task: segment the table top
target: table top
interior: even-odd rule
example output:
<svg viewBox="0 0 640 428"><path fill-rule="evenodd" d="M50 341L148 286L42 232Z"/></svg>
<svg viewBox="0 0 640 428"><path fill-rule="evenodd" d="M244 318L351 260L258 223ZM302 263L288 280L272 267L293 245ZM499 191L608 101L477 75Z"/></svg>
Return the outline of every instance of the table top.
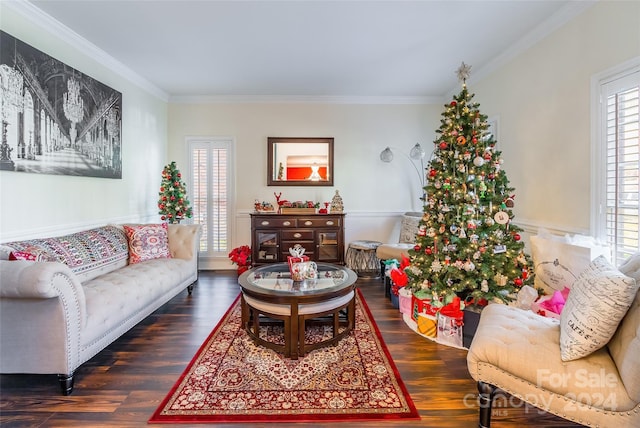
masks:
<svg viewBox="0 0 640 428"><path fill-rule="evenodd" d="M320 296L337 293L350 288L355 282L358 276L350 269L342 266L325 263L317 263L318 271L318 278L301 281L292 281L290 273L288 263L272 263L248 270L239 277L239 283L243 290L258 294L262 296L300 296Z"/></svg>

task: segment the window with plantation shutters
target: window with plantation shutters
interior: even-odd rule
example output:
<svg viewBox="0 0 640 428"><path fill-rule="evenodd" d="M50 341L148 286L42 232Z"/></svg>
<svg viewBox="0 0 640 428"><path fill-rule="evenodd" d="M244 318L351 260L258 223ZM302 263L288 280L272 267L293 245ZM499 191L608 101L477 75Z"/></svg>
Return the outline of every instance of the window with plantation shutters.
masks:
<svg viewBox="0 0 640 428"><path fill-rule="evenodd" d="M200 243L200 255L204 257L227 257L231 240L230 233L230 210L231 202L230 181L231 173L230 169L232 141L223 139L212 139L188 138L188 144L190 157L191 185L191 195L193 211L193 222L202 225L202 235Z"/></svg>
<svg viewBox="0 0 640 428"><path fill-rule="evenodd" d="M640 249L640 106L640 67L636 66L628 70L600 81L599 109L598 120L599 126L596 156L601 155L595 166L600 172L600 192L597 192L597 204L596 225L599 237L608 243L612 251L612 262L617 265Z"/></svg>

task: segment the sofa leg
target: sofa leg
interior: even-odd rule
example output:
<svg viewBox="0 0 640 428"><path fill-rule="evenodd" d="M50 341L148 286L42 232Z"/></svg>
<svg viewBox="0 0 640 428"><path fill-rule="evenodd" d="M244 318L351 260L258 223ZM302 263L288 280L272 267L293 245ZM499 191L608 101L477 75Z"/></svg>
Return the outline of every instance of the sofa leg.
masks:
<svg viewBox="0 0 640 428"><path fill-rule="evenodd" d="M495 386L485 383L481 381L477 381L477 386L479 393L479 428L490 428L490 423L493 399L496 388Z"/></svg>
<svg viewBox="0 0 640 428"><path fill-rule="evenodd" d="M67 396L71 394L73 390L74 382L74 375L73 373L69 375L63 374L58 374L58 378L59 382L63 395Z"/></svg>
<svg viewBox="0 0 640 428"><path fill-rule="evenodd" d="M192 292L197 282L197 280L191 284L187 286L188 295L191 296L192 294Z"/></svg>

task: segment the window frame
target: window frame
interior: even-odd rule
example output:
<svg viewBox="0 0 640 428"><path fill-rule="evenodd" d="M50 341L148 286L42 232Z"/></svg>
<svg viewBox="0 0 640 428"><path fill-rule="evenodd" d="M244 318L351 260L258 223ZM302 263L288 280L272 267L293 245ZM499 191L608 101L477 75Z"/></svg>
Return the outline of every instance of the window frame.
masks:
<svg viewBox="0 0 640 428"><path fill-rule="evenodd" d="M606 125L607 115L607 105L605 91L605 87L613 83L631 78L640 78L640 56L631 60L605 71L594 75L591 79L591 183L591 216L590 227L591 235L601 242L608 243L606 202L607 202L607 129ZM623 260L616 260L617 249L611 248L611 261L618 266Z"/></svg>
<svg viewBox="0 0 640 428"><path fill-rule="evenodd" d="M227 226L227 248L219 251L205 251L200 253L199 257L201 260L228 259L228 254L233 245L233 232L235 229L235 219L233 215L235 208L236 201L235 192L235 172L234 168L235 162L235 138L226 136L187 136L185 139L187 152L187 156L189 161L189 174L188 187L190 194L194 195L194 175L193 152L194 148L200 148L205 147L209 150L217 148L223 148L227 150L227 174L226 178L227 196L226 218ZM212 236L209 235L207 245L209 249L212 242Z"/></svg>

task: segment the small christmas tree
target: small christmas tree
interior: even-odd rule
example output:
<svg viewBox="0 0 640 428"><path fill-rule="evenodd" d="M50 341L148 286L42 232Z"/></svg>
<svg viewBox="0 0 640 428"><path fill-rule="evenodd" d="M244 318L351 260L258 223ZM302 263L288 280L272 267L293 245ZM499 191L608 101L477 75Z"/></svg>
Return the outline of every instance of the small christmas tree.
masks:
<svg viewBox="0 0 640 428"><path fill-rule="evenodd" d="M158 206L162 221L166 220L169 223L179 223L182 219L192 217L192 210L186 195L186 191L185 186L182 180L180 171L178 170L174 161L164 167L162 174L162 180L159 195Z"/></svg>
<svg viewBox="0 0 640 428"><path fill-rule="evenodd" d="M509 301L522 286L532 282L530 257L524 253L524 245L521 241L521 229L511 223L514 194L502 166L501 152L495 149L495 138L488 130L487 117L480 112L466 86L470 68L463 63L458 72L463 88L445 108L435 144L434 154L427 168L426 200L415 247L410 252L411 265L406 270L409 280L408 286L415 292L421 290L433 295L434 302L449 303L457 294L481 303L492 300Z"/></svg>

